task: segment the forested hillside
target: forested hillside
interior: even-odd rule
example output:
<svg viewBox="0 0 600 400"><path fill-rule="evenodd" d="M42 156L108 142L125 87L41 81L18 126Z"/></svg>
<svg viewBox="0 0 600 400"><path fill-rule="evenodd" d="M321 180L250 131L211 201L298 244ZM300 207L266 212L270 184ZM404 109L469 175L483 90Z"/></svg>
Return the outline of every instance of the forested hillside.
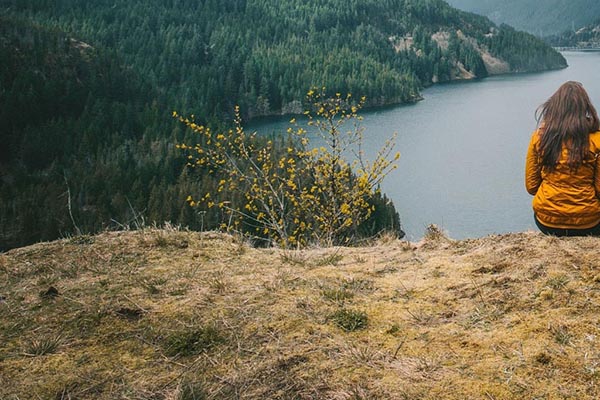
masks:
<svg viewBox="0 0 600 400"><path fill-rule="evenodd" d="M546 36L561 33L567 30L576 30L592 22L600 16L600 2L596 0L447 0L448 3L460 9L487 16L495 22L508 24L518 29L533 33L539 36Z"/></svg>
<svg viewBox="0 0 600 400"><path fill-rule="evenodd" d="M85 41L114 50L150 83L164 94L173 108L218 118L229 113L236 102L251 116L276 112L302 111L299 102L310 85L324 85L337 91L361 93L374 104L416 100L420 86L431 84L434 77L439 81L449 80L457 63L480 76L486 75L475 48L487 47L493 56L503 59L508 55L520 54L509 61L513 70L543 69L560 66L562 61L559 56L521 34L495 28L488 20L456 11L440 0L322 1L229 0L225 1L164 1L160 0L104 1L65 0L58 2L31 0L11 0L13 9L43 24L52 24ZM460 30L468 39L440 46L431 37L441 31L449 35Z"/></svg>
<svg viewBox="0 0 600 400"><path fill-rule="evenodd" d="M367 96L369 106L418 100L423 86L452 79L482 77L489 73L531 71L564 67L566 61L557 53L534 37L503 27L498 28L487 19L453 9L441 0L323 1L228 0L224 1L173 0L59 0L3 0L0 4L0 96L2 107L0 114L0 250L79 231L93 232L108 226L168 221L209 229L219 222L219 214L196 215L183 201L195 184L210 185L209 178L183 170L183 161L173 146L187 134L169 117L173 109L196 116L199 122L215 127L228 126L234 105L239 104L246 119L261 115L302 112L305 92L313 85L325 86L332 92L348 92Z"/></svg>
<svg viewBox="0 0 600 400"><path fill-rule="evenodd" d="M183 164L171 149L177 139L170 135L171 123L162 116L164 109L152 100L157 94L130 68L125 68L114 53L96 48L84 42L78 41L56 29L42 27L25 20L0 17L0 26L0 133L2 144L0 148L0 250L78 231L96 231L109 224L113 218L123 224L131 221L133 209L149 218L178 219L182 201L176 202L183 193L172 194L173 184L179 175Z"/></svg>
<svg viewBox="0 0 600 400"><path fill-rule="evenodd" d="M600 48L600 18L593 23L579 29L575 32L571 31L566 31L561 34L552 36L545 39L553 46L560 47L574 47L582 49L596 49Z"/></svg>

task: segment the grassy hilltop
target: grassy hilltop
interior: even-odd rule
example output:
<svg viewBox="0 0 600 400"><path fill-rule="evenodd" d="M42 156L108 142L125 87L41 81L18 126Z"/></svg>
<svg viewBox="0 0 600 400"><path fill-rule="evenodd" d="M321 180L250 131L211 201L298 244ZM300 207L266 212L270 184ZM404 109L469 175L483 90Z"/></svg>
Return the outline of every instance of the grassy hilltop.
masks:
<svg viewBox="0 0 600 400"><path fill-rule="evenodd" d="M0 254L0 399L534 399L590 399L599 398L600 338L600 262L597 256L598 238L559 239L525 232L455 242L433 228L420 243L381 239L367 247L287 251L252 248L234 237L213 233L150 229L134 232L112 232L33 245Z"/></svg>

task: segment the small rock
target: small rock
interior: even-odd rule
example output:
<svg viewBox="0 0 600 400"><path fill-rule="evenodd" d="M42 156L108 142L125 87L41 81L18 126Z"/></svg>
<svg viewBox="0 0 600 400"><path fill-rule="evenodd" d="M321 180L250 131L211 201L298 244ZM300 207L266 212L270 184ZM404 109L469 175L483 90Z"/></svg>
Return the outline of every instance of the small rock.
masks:
<svg viewBox="0 0 600 400"><path fill-rule="evenodd" d="M54 286L50 286L45 292L41 292L40 295L43 298L48 298L48 299L57 297L60 293L59 292Z"/></svg>

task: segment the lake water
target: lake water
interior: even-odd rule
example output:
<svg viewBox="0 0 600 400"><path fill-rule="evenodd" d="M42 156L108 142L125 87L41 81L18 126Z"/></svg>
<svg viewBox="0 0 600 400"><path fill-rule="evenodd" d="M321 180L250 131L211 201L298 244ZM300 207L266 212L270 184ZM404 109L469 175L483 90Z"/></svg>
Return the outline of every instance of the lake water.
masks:
<svg viewBox="0 0 600 400"><path fill-rule="evenodd" d="M535 229L532 217L531 200L524 187L524 172L525 156L530 137L536 125L535 110L566 80L582 81L597 108L600 109L600 76L598 72L600 53L571 53L564 53L570 67L563 70L532 74L497 76L475 81L437 85L423 91L424 100L414 105L392 107L364 113L365 148L373 153L394 132L398 132L397 149L401 154L397 169L390 174L382 186L383 191L392 199L400 215L403 227L409 240L421 239L428 224L436 224L454 239L481 237L489 234L523 231ZM282 118L252 124L249 128L264 133L285 132L289 118Z"/></svg>

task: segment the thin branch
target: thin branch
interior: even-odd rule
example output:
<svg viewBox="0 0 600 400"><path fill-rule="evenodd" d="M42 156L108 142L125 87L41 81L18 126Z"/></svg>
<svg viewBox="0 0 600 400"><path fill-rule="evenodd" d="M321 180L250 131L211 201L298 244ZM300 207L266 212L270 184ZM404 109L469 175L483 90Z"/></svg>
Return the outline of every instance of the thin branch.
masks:
<svg viewBox="0 0 600 400"><path fill-rule="evenodd" d="M71 193L70 188L66 174L66 170L63 170L63 175L64 179L67 189L67 198L68 202L67 204L70 217L72 223L76 231L77 236L81 236L82 232L76 223L72 212Z"/></svg>

